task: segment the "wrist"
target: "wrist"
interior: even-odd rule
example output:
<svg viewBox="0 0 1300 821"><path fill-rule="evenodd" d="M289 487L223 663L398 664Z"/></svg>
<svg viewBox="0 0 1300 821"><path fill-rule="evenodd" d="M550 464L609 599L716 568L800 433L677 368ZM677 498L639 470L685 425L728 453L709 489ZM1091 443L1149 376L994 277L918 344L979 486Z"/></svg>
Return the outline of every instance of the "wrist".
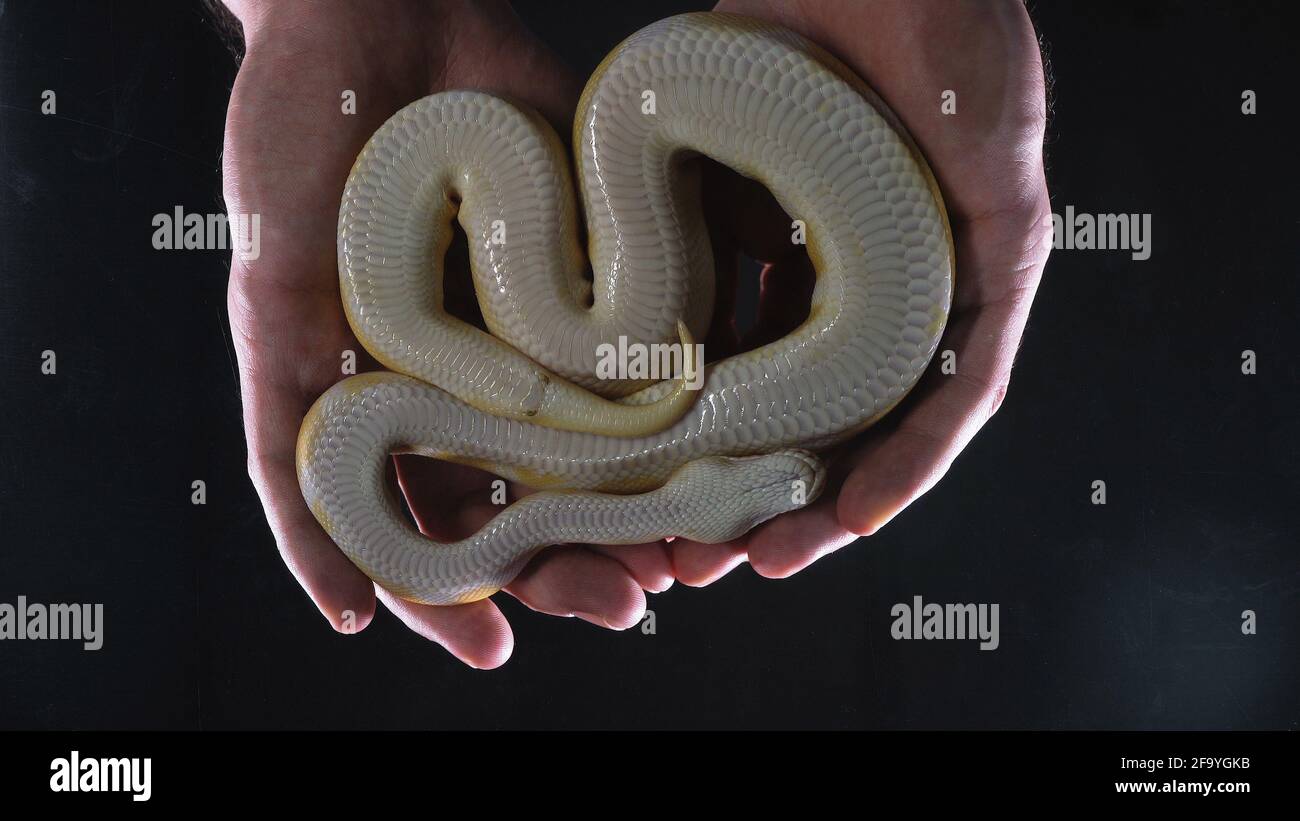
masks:
<svg viewBox="0 0 1300 821"><path fill-rule="evenodd" d="M426 37L480 12L473 0L372 0L364 4L332 0L221 0L242 26L246 50L251 51L265 43L275 43L286 39L344 43L374 50L380 55L402 38Z"/></svg>
<svg viewBox="0 0 1300 821"><path fill-rule="evenodd" d="M238 19L243 29L246 44L266 33L273 26L286 27L313 24L338 10L329 3L314 3L309 0L242 0L221 0L227 9Z"/></svg>

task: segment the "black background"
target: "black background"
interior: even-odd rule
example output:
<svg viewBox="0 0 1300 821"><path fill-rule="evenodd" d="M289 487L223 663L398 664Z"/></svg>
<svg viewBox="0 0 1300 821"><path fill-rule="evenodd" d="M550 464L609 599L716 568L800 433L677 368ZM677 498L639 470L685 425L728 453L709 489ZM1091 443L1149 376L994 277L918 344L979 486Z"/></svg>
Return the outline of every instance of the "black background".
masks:
<svg viewBox="0 0 1300 821"><path fill-rule="evenodd" d="M1152 213L1153 256L1139 263L1121 251L1058 251L1050 259L1004 409L962 455L946 479L887 528L784 582L765 581L743 567L704 591L677 587L651 598L658 634L616 633L536 614L500 596L517 636L515 656L498 672L470 671L384 613L359 637L334 635L281 563L245 470L237 384L224 303L226 254L153 250L151 216L173 210L221 212L219 150L234 64L200 6L180 3L6 2L0 15L0 601L104 602L105 649L88 654L75 642L0 642L0 728L860 727L864 728L1297 728L1297 571L1297 279L1296 58L1287 25L1266 7L1240 4L1046 4L1034 10L1056 76L1048 168L1054 211ZM584 73L635 27L703 3L518 3L528 23ZM934 602L999 602L1001 649L982 653L973 642L893 642L889 607L919 594ZM40 352L57 351L58 375L40 375ZM190 505L192 480L207 481L208 505ZM40 93L57 91L58 115L40 115ZM1108 505L1090 504L1092 480L1108 482ZM1241 91L1257 91L1259 114L1241 115ZM1258 353L1259 375L1241 374L1242 350ZM1240 612L1258 613L1258 635L1242 636Z"/></svg>

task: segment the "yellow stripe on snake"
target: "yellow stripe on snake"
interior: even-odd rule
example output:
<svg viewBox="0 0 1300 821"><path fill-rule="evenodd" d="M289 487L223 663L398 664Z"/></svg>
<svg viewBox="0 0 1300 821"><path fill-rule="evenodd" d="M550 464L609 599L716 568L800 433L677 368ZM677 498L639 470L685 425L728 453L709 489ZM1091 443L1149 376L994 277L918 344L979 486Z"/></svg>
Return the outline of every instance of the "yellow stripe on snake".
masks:
<svg viewBox="0 0 1300 821"><path fill-rule="evenodd" d="M913 386L933 355L947 318L953 285L951 236L937 185L909 137L864 83L814 45L788 31L733 16L690 13L651 24L619 45L593 74L580 101L573 138L583 212L577 210L563 144L539 116L486 93L453 90L423 98L398 112L366 143L345 186L338 226L338 260L344 309L358 340L390 371L351 376L329 389L310 410L299 433L297 465L303 495L320 524L356 565L395 595L426 604L453 604L482 599L509 583L538 549L558 543L634 544L676 535L708 543L730 540L772 517L815 500L826 478L815 452L847 439L881 417ZM685 342L705 336L714 305L714 267L699 197L681 163L702 154L766 185L786 212L803 221L817 278L808 320L777 342L708 365L695 390L684 377L648 385L597 378L597 354L603 344ZM545 490L517 501L464 541L441 545L415 531L386 485L386 461L398 451L474 465ZM467 235L476 294L489 334L448 314L442 303L443 260L456 218ZM584 214L594 281L587 282L577 220Z"/></svg>

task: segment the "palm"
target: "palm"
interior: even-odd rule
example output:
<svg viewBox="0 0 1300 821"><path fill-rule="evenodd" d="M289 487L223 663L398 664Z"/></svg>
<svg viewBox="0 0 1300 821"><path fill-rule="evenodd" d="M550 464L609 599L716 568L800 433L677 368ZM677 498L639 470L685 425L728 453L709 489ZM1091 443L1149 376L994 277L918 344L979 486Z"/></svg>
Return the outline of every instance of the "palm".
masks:
<svg viewBox="0 0 1300 821"><path fill-rule="evenodd" d="M691 584L707 584L746 558L760 574L779 578L796 572L826 553L876 531L941 478L951 463L1003 401L1015 352L1051 242L1041 153L1045 118L1044 83L1038 47L1029 19L1019 3L917 3L826 0L816 3L767 0L723 0L716 8L768 20L800 32L844 61L888 102L926 155L943 191L956 245L956 285L953 308L941 347L957 353L957 374L944 375L931 370L904 404L877 427L832 454L831 484L814 506L782 516L728 546L674 542L672 553L677 578ZM758 322L749 345L771 340L801 321L788 308L812 287L806 257L792 255L790 247L773 246L771 238L788 236L787 226L771 224L778 217L758 207L730 220L734 244L766 263ZM940 105L945 91L954 90L957 114L944 114ZM753 197L731 197L733 202L751 202Z"/></svg>
<svg viewBox="0 0 1300 821"><path fill-rule="evenodd" d="M1013 356L1046 255L1041 143L1044 116L1041 68L1031 26L1016 3L930 6L889 2L724 0L718 8L778 22L821 44L843 59L888 101L927 155L944 192L956 239L958 285L944 346L959 353L958 376L927 375L908 402L882 426L833 454L832 483L817 504L769 523L733 544L717 546L675 541L670 554L661 546L557 548L543 553L508 590L534 608L622 628L636 622L645 605L642 590L663 590L675 577L695 585L715 579L746 558L764 576L786 576L885 522L933 484L1002 400ZM232 91L226 134L225 193L230 212L261 214L262 252L258 259L233 261L228 300L240 364L250 469L285 561L335 627L364 627L373 612L376 592L405 623L475 666L496 666L508 657L513 641L501 613L489 600L452 608L427 608L396 600L374 587L331 543L301 501L294 466L294 441L306 409L341 373L342 351L356 351L361 369L373 366L353 337L341 310L336 277L334 228L343 184L361 145L388 116L411 100L447 88L475 88L526 101L566 134L580 85L521 27L501 1L386 6L388 17L346 4L313 5L310 20L262 26ZM788 309L811 287L808 263L771 239L787 235L778 210L752 206L754 197L736 192L734 180L705 177L721 282L719 312L707 342L714 356L731 352L727 279L735 275L730 252L738 249L767 262L759 318L748 345L781 335L801 319ZM395 475L422 530L439 540L464 536L496 512L488 476L458 466L399 457ZM940 114L940 92L957 90L958 115ZM343 90L355 91L356 114L342 114Z"/></svg>
<svg viewBox="0 0 1300 821"><path fill-rule="evenodd" d="M501 6L464 6L452 16L381 21L352 18L346 5L320 11L340 19L313 18L310 26L294 26L253 40L232 92L227 121L224 172L226 204L230 212L261 215L261 256L233 261L227 298L240 366L250 469L284 560L336 629L360 629L370 621L376 594L409 626L475 666L496 666L508 657L513 642L502 614L490 600L455 608L428 608L397 600L377 588L336 549L311 516L299 494L294 463L296 431L311 403L342 375L343 353L353 350L361 370L375 366L353 337L340 306L334 239L339 202L348 171L368 136L398 108L427 94L455 86L495 91L528 102L565 129L579 86ZM672 582L667 557L660 546L622 549L616 560L596 549L569 549L545 553L509 590L533 608L621 628L635 623L644 607L643 589L661 589ZM420 526L436 539L461 536L494 513L487 477L454 465L411 459L398 462L397 477ZM343 112L344 91L355 93L355 114ZM382 48L367 40L370 34L380 37Z"/></svg>

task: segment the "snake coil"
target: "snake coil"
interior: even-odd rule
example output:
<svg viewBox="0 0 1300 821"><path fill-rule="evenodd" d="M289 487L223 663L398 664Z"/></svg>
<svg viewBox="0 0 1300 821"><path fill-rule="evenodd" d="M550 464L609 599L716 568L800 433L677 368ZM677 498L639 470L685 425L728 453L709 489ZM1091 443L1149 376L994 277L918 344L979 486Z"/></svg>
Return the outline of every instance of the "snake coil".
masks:
<svg viewBox="0 0 1300 821"><path fill-rule="evenodd" d="M936 350L949 311L953 281L951 236L938 188L919 152L875 94L834 59L792 32L734 16L690 13L651 24L621 43L592 75L580 102L572 140L594 281L587 283L565 148L545 121L505 100L473 91L447 91L414 102L390 118L365 145L346 184L338 224L338 259L344 310L359 341L390 371L351 376L328 389L307 413L298 439L297 464L302 493L318 521L355 564L395 595L426 604L453 604L480 599L510 582L536 550L555 543L633 544L676 535L710 543L736 538L759 523L814 500L825 482L817 451L849 438L881 417L914 385ZM602 344L684 342L705 335L713 307L714 267L696 187L682 160L699 153L765 184L785 210L803 221L817 278L808 319L782 340L708 365L696 390L680 377L644 386L598 380L595 355ZM385 460L398 451L474 465L545 490L514 503L465 541L439 545L410 526L386 488ZM488 333L446 314L442 304L443 259L456 218L468 236L473 280Z"/></svg>

